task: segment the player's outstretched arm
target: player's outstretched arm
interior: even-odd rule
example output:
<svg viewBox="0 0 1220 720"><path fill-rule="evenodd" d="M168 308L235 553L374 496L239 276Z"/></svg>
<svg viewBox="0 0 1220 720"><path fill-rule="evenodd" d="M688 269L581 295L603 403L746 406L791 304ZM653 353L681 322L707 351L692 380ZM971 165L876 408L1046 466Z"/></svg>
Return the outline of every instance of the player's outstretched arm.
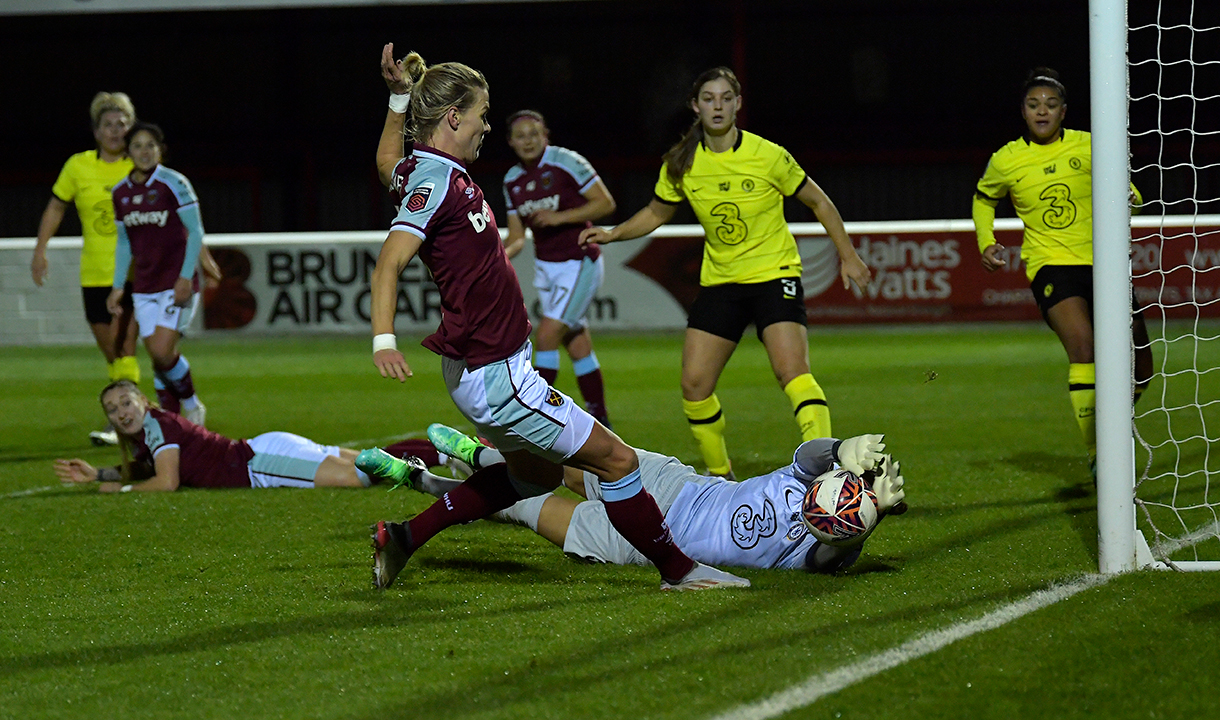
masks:
<svg viewBox="0 0 1220 720"><path fill-rule="evenodd" d="M638 238L650 233L673 218L677 208L654 198L649 204L623 223L613 228L594 227L585 229L580 235L579 241L582 246L592 243L601 244Z"/></svg>
<svg viewBox="0 0 1220 720"><path fill-rule="evenodd" d="M396 230L391 232L382 247L370 281L371 299L371 320L373 332L374 363L383 377L393 377L403 382L413 374L401 352L397 350L394 332L394 319L397 303L397 283L400 273L417 253L422 244L422 239L410 232Z"/></svg>
<svg viewBox="0 0 1220 720"><path fill-rule="evenodd" d="M67 460L58 458L54 462L54 469L61 482L65 484L72 483L90 483L101 479L101 471L81 459L75 458Z"/></svg>
<svg viewBox="0 0 1220 720"><path fill-rule="evenodd" d="M811 178L806 178L806 182L796 194L797 199L811 209L828 234L835 246L840 258L840 272L844 288L848 289L853 281L860 290L865 290L871 278L871 271L857 253L846 230L841 216L837 208L825 192Z"/></svg>
<svg viewBox="0 0 1220 720"><path fill-rule="evenodd" d="M169 447L161 450L154 459L153 475L145 481L124 484L120 481L102 481L97 490L104 493L137 491L146 492L173 492L179 487L179 468L180 452L177 447Z"/></svg>
<svg viewBox="0 0 1220 720"><path fill-rule="evenodd" d="M383 46L380 65L382 75L391 93L391 106L388 111L376 154L376 163L380 180L384 186L389 187L394 167L405 154L404 138L403 133L406 116L403 98L408 95L410 87L406 79L402 61L395 61L393 57L393 42Z"/></svg>
<svg viewBox="0 0 1220 720"><path fill-rule="evenodd" d="M830 470L837 459L833 448L840 442L834 438L816 438L803 442L794 453L793 461L795 466L795 474L799 479L808 484L822 474Z"/></svg>

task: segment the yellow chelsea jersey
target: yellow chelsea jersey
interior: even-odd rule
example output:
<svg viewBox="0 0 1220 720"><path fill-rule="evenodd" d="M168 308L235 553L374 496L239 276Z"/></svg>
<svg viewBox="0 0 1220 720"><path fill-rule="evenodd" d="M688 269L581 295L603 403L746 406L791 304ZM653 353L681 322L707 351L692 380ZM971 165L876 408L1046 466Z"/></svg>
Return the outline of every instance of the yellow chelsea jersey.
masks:
<svg viewBox="0 0 1220 720"><path fill-rule="evenodd" d="M1021 256L1026 266L1026 274L1031 281L1041 267L1048 265L1091 265L1093 261L1092 218L1091 137L1088 132L1064 129L1059 140L1043 146L1021 138L1011 142L993 154L975 193L973 212L980 251L995 243L993 224L996 204L1005 195L1010 196L1016 213L1025 226ZM1138 195L1132 186L1138 204Z"/></svg>
<svg viewBox="0 0 1220 720"><path fill-rule="evenodd" d="M667 166L662 166L655 193L660 201L672 204L688 200L706 233L700 281L703 286L737 283L758 283L784 277L798 277L801 273L801 262L797 247L783 214L783 198L799 192L807 175L785 149L756 135L739 130L738 142L731 150L719 153L711 151L701 144L697 149L691 169L683 176L681 186L676 188L667 177Z"/></svg>
<svg viewBox="0 0 1220 720"><path fill-rule="evenodd" d="M80 267L82 287L110 287L113 282L117 234L111 195L112 188L132 171L133 163L127 156L114 162L103 161L96 150L74 154L64 165L52 189L53 194L62 201L75 204L81 222L83 241Z"/></svg>

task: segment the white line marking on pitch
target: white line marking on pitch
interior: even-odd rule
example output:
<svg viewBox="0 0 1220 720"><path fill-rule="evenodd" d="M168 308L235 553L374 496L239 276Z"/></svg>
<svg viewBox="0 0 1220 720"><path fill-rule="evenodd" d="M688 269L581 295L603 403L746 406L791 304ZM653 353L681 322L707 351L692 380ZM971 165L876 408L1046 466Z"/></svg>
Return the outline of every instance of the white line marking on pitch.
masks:
<svg viewBox="0 0 1220 720"><path fill-rule="evenodd" d="M11 492L3 496L7 499L32 495L44 492L68 487L67 485L55 485L51 486L46 486L27 489L26 490Z"/></svg>
<svg viewBox="0 0 1220 720"><path fill-rule="evenodd" d="M426 436L425 432L407 432L409 433L373 438L369 438L344 442L338 444L339 447L350 448L358 448L381 447L414 437Z"/></svg>
<svg viewBox="0 0 1220 720"><path fill-rule="evenodd" d="M811 676L804 682L754 703L743 705L717 716L712 720L760 720L776 717L792 710L810 705L822 698L888 670L936 651L948 645L976 634L995 629L1025 615L1071 597L1076 594L1108 582L1114 575L1087 575L1077 581L1038 591L1023 599L992 612L976 620L957 624L916 638L892 649L873 655L855 663L832 671Z"/></svg>

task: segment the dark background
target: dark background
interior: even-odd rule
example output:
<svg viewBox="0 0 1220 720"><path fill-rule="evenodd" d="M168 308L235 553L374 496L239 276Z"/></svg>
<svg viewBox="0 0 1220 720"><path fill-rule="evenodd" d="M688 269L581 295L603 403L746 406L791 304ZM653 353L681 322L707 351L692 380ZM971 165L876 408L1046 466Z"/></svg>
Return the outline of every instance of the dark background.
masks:
<svg viewBox="0 0 1220 720"><path fill-rule="evenodd" d="M455 59L482 70L490 82L493 127L473 172L502 222L501 178L514 159L504 140L503 117L525 106L546 114L554 141L588 156L620 204L615 220L623 220L649 201L663 154L693 119L683 100L695 75L713 65L731 65L744 83L743 127L785 146L829 194L847 221L969 217L973 186L991 153L1023 132L1018 95L1028 69L1044 63L1059 70L1069 90L1067 127L1090 128L1087 0L1004 2L858 0L854 2L713 0L708 2L564 2L0 17L0 118L8 141L0 158L0 236L33 236L54 179L69 154L94 147L86 109L96 90L130 93L141 119L162 124L171 149L166 162L196 183L209 232L383 229L393 211L376 177L373 159L388 96L378 70L380 47L391 40L399 57L414 48L431 64ZM1168 199L1171 214L1218 210L1216 204L1178 201L1218 196L1216 170L1156 172L1150 162L1215 164L1220 143L1211 136L1140 134L1160 113L1172 122L1220 127L1217 102L1181 100L1164 104L1137 100L1132 107L1134 179L1149 200ZM1163 63L1132 67L1132 94L1192 92L1196 97L1220 92L1219 72L1205 65L1167 62L1190 51L1189 31L1132 31L1131 58L1154 55L1159 37ZM1220 31L1197 34L1195 52L1220 60ZM1155 3L1132 2L1131 27L1155 20ZM1167 2L1161 25L1187 19L1185 3ZM1212 19L1220 3L1203 3L1194 11L1196 26ZM812 218L799 204L788 212L794 222ZM80 232L73 212L59 234Z"/></svg>

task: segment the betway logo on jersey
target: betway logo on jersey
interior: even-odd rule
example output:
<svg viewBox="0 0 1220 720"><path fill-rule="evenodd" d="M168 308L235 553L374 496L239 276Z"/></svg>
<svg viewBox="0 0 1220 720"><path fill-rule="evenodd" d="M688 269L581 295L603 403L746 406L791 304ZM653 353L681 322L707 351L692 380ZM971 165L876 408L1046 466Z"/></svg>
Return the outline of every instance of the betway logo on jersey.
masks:
<svg viewBox="0 0 1220 720"><path fill-rule="evenodd" d="M524 202L518 208L519 215L528 216L533 214L539 210L545 210L558 211L560 199L558 193L547 197Z"/></svg>
<svg viewBox="0 0 1220 720"><path fill-rule="evenodd" d="M161 211L150 211L148 212L136 211L129 213L123 218L123 222L126 227L130 227L144 225L156 225L160 227L165 227L168 219L169 210L163 210Z"/></svg>
<svg viewBox="0 0 1220 720"><path fill-rule="evenodd" d="M472 225L477 233L481 233L486 229L492 218L490 209L486 201L484 201L481 212L469 211L467 216Z"/></svg>

